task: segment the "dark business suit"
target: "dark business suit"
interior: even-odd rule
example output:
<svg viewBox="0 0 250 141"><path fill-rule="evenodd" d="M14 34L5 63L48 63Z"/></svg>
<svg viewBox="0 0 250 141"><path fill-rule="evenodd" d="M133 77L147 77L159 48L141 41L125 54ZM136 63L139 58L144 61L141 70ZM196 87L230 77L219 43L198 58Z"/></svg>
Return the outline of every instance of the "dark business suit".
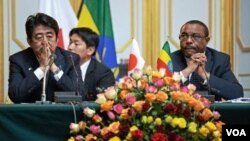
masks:
<svg viewBox="0 0 250 141"><path fill-rule="evenodd" d="M104 65L100 63L95 59L91 58L91 60L86 72L86 74L84 82L85 87L87 92L86 91L86 95L85 99L88 100L95 100L98 93L97 87L98 88L105 89L110 86L112 86L115 84L115 80L114 76L112 72L109 68Z"/></svg>
<svg viewBox="0 0 250 141"><path fill-rule="evenodd" d="M206 46L206 51L205 53L207 57L206 70L206 71L210 73L210 77L208 83L210 86L211 93L215 95L216 100L218 100L221 98L228 99L232 99L240 97L243 97L243 89L242 87L237 80L230 68L230 59L229 55L217 51L211 48L207 47ZM173 65L173 69L176 73L182 70L187 67L186 61L180 50L179 50L177 51L176 51L171 54ZM200 83L199 82L197 89L199 91L207 90L207 86L204 86Z"/></svg>
<svg viewBox="0 0 250 141"><path fill-rule="evenodd" d="M41 96L43 84L43 79L40 80L35 76L34 71L39 67L39 63L32 49L30 47L13 55L9 59L10 63L9 84L8 93L10 98L14 103L27 102L33 102L41 100ZM79 60L79 56L73 53L69 52L57 47L55 52L56 56L55 64L61 69L64 73L57 83L56 79L55 81L54 74L50 71L48 71L48 78L46 90L46 96L48 101L54 101L54 91L76 91L76 74L73 68L72 59L74 60L76 70L80 73Z"/></svg>

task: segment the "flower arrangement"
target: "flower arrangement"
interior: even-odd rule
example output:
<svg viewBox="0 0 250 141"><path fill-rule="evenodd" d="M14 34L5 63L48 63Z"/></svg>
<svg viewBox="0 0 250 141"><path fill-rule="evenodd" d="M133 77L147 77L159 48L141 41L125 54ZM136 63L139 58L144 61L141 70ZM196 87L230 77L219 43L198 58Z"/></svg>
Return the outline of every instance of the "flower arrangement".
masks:
<svg viewBox="0 0 250 141"><path fill-rule="evenodd" d="M174 73L171 77L165 75L165 70L153 71L151 67L146 67L143 71L137 69L129 76L123 76L115 86L107 88L104 92L97 95L97 99L95 102L100 104L100 109L98 110L88 108L88 107L83 110L86 118L78 123L70 123L70 131L72 135L68 140L73 141L146 141L200 141L202 140L221 141L222 126L223 122L219 121L220 115L217 111L211 111L209 107L211 103L209 100L201 96L195 92L196 87L191 84L187 86L182 86L180 82L180 76L178 73Z"/></svg>

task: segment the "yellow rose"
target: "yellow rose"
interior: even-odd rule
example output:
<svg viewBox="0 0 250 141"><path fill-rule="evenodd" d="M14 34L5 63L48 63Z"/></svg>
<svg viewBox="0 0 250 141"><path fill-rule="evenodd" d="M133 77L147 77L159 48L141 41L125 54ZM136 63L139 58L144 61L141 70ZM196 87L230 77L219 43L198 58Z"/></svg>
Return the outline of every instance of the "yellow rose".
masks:
<svg viewBox="0 0 250 141"><path fill-rule="evenodd" d="M104 94L102 93L97 95L97 99L95 101L96 103L101 104L107 101L107 100Z"/></svg>
<svg viewBox="0 0 250 141"><path fill-rule="evenodd" d="M207 137L207 136L210 132L209 133L209 129L204 126L203 126L199 128L199 132L205 137Z"/></svg>
<svg viewBox="0 0 250 141"><path fill-rule="evenodd" d="M215 131L216 129L216 128L215 124L209 121L210 122L205 123L205 126L211 131Z"/></svg>
<svg viewBox="0 0 250 141"><path fill-rule="evenodd" d="M213 136L216 138L222 137L221 136L221 132L217 130L213 132Z"/></svg>
<svg viewBox="0 0 250 141"><path fill-rule="evenodd" d="M159 126L163 123L162 122L161 118L156 118L154 124L155 122L155 125Z"/></svg>
<svg viewBox="0 0 250 141"><path fill-rule="evenodd" d="M197 124L194 122L190 122L188 126L188 131L192 133L196 133L197 131Z"/></svg>
<svg viewBox="0 0 250 141"><path fill-rule="evenodd" d="M186 124L187 124L186 120L183 118L178 118L179 123L178 124L179 127L182 128L186 128Z"/></svg>
<svg viewBox="0 0 250 141"><path fill-rule="evenodd" d="M173 119L172 116L167 116L165 119L166 124L167 123L171 123L172 119Z"/></svg>
<svg viewBox="0 0 250 141"><path fill-rule="evenodd" d="M148 116L147 119L147 123L152 123L153 121L153 117L152 116Z"/></svg>
<svg viewBox="0 0 250 141"><path fill-rule="evenodd" d="M142 116L142 120L141 118L142 123L146 124L147 122L147 117L146 116Z"/></svg>
<svg viewBox="0 0 250 141"><path fill-rule="evenodd" d="M119 137L115 136L111 138L107 141L121 141L121 139Z"/></svg>

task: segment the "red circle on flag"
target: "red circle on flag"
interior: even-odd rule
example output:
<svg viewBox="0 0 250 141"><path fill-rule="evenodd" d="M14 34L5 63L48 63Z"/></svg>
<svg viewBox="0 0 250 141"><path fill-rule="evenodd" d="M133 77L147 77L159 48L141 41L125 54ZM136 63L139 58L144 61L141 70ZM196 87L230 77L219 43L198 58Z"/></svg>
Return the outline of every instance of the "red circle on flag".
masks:
<svg viewBox="0 0 250 141"><path fill-rule="evenodd" d="M137 64L137 59L135 55L134 54L130 54L128 66L128 71L129 71L135 68Z"/></svg>

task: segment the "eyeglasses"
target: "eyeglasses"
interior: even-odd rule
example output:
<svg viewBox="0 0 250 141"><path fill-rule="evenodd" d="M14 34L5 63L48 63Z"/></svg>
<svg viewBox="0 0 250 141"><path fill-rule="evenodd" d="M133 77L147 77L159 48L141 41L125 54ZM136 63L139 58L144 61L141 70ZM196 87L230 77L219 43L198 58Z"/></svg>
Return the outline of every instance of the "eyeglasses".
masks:
<svg viewBox="0 0 250 141"><path fill-rule="evenodd" d="M207 36L202 36L196 33L189 35L185 33L179 35L179 39L185 41L189 39L187 38L191 37L192 40L195 41L199 42L200 41L204 38L207 38Z"/></svg>

